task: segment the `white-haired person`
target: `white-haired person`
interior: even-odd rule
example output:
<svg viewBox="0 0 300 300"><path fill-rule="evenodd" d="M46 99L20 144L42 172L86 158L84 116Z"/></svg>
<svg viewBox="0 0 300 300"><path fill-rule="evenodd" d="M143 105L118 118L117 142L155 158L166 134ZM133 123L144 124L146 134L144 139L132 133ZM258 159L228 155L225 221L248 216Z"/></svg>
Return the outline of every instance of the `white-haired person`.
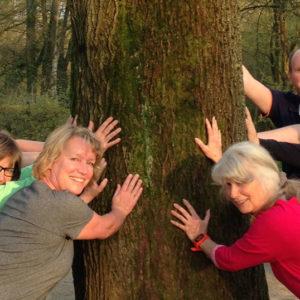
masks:
<svg viewBox="0 0 300 300"><path fill-rule="evenodd" d="M86 128L63 125L50 134L45 143L42 151L33 166L33 174L36 179L32 184L16 192L7 202L0 214L0 294L2 299L44 299L58 282L68 273L71 268L73 257L73 240L106 239L118 230L134 207L142 193L142 182L137 174L127 176L122 186L118 184L112 199L111 211L103 215L96 214L86 203L92 200L107 185L107 179L103 179L100 184L97 183L101 169L103 149L96 135ZM85 188L85 202L79 197Z"/></svg>
<svg viewBox="0 0 300 300"><path fill-rule="evenodd" d="M213 262L218 268L228 271L235 271L269 262L276 277L281 282L298 297L300 297L300 209L299 197L300 186L298 181L281 180L277 165L265 148L252 142L241 142L233 145L224 152L222 157L214 166L212 170L212 179L220 185L225 196L242 214L248 214L255 217L247 232L232 245L228 246L218 244L207 234L210 215L210 210L206 212L204 219L201 219L188 201L183 199L185 208L175 203L171 213L177 219L170 222L185 232L194 245L195 250L203 251Z"/></svg>

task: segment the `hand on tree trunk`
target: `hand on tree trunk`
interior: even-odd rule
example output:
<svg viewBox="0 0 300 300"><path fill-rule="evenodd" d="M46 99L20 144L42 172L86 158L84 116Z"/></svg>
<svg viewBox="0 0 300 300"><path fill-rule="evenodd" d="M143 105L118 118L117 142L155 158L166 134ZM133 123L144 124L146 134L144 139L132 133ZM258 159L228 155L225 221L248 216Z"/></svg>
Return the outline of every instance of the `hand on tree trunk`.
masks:
<svg viewBox="0 0 300 300"><path fill-rule="evenodd" d="M185 232L188 237L191 241L194 241L196 237L200 235L202 233L207 233L207 230L210 217L210 210L207 210L204 219L201 219L193 207L188 201L184 199L183 202L187 209L187 210L181 206L175 203L174 202L174 206L176 210L171 210L171 214L178 219L181 223L177 221L171 220L171 223Z"/></svg>

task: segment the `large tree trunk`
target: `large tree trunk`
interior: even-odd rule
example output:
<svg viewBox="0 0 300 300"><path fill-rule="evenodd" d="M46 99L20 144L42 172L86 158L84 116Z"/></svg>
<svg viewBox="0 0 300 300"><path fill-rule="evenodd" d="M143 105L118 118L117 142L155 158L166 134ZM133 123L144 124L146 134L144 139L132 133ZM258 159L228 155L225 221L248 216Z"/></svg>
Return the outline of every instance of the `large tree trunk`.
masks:
<svg viewBox="0 0 300 300"><path fill-rule="evenodd" d="M287 18L287 6L288 4L286 0L273 0L273 15L274 17L273 30L270 41L270 51L271 67L273 79L278 85L281 89L286 90L289 86L289 80L287 76L288 71L289 49L287 26L286 16Z"/></svg>
<svg viewBox="0 0 300 300"><path fill-rule="evenodd" d="M244 103L241 76L241 62L238 8L235 0L145 1L78 1L72 0L73 54L72 85L73 113L77 113L82 124L92 119L98 124L111 114L118 119L123 129L121 144L109 151L106 176L110 179L110 186L100 199L95 200L91 207L102 214L110 209L111 196L116 184L122 181L127 173L139 172L144 182L144 192L140 201L119 232L108 240L77 243L74 271L76 299L268 299L267 287L262 266L235 273L219 271L203 253L193 253L188 249L191 245L184 234L170 225L170 211L174 202L181 202L182 198L189 199L202 216L207 208L211 208L212 217L209 233L218 243L231 244L248 229L248 218L240 215L233 207L219 199L218 188L212 185L210 177L211 164L200 152L193 142L194 136L205 138L204 119L216 115L223 133L223 141L225 146L245 138L244 117Z"/></svg>

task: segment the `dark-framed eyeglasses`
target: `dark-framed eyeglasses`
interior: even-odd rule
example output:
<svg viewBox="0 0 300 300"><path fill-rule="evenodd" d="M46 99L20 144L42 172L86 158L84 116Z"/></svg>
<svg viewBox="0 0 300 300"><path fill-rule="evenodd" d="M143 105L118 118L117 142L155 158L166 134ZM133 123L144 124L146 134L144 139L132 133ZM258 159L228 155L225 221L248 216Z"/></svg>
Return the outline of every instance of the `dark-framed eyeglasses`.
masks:
<svg viewBox="0 0 300 300"><path fill-rule="evenodd" d="M13 177L14 173L14 170L16 169L12 168L5 168L1 166L0 167L0 174L3 170L4 171L4 175L7 177Z"/></svg>

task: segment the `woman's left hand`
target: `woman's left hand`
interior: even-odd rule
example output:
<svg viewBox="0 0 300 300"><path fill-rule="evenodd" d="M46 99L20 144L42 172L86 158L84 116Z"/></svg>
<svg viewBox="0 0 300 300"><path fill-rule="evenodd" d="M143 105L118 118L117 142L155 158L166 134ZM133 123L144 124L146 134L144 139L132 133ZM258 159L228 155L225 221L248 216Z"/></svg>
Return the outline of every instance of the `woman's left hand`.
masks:
<svg viewBox="0 0 300 300"><path fill-rule="evenodd" d="M110 148L115 145L119 143L121 140L120 138L112 139L121 132L121 128L119 127L115 129L118 123L118 121L113 119L113 117L109 117L104 121L94 133L100 142L103 150L105 152ZM94 128L94 125L92 121L91 120L88 127L92 132Z"/></svg>
<svg viewBox="0 0 300 300"><path fill-rule="evenodd" d="M177 221L171 220L171 223L185 232L188 237L191 241L194 241L196 237L200 235L202 233L207 233L207 230L210 217L210 210L207 210L204 219L201 219L196 212L193 207L188 201L184 199L183 202L187 209L187 210L181 206L175 203L174 206L176 210L171 210L171 214L178 219L181 223Z"/></svg>
<svg viewBox="0 0 300 300"><path fill-rule="evenodd" d="M121 132L121 128L114 129L118 125L118 121L113 119L113 117L109 117L104 121L94 133L100 142L103 150L105 152L111 147L115 145L121 141L120 137L113 140L112 140L115 136ZM77 126L78 117L77 114L74 118L71 116L67 119L66 123L75 127ZM94 125L93 121L89 121L88 128L91 131L95 130L94 129Z"/></svg>

